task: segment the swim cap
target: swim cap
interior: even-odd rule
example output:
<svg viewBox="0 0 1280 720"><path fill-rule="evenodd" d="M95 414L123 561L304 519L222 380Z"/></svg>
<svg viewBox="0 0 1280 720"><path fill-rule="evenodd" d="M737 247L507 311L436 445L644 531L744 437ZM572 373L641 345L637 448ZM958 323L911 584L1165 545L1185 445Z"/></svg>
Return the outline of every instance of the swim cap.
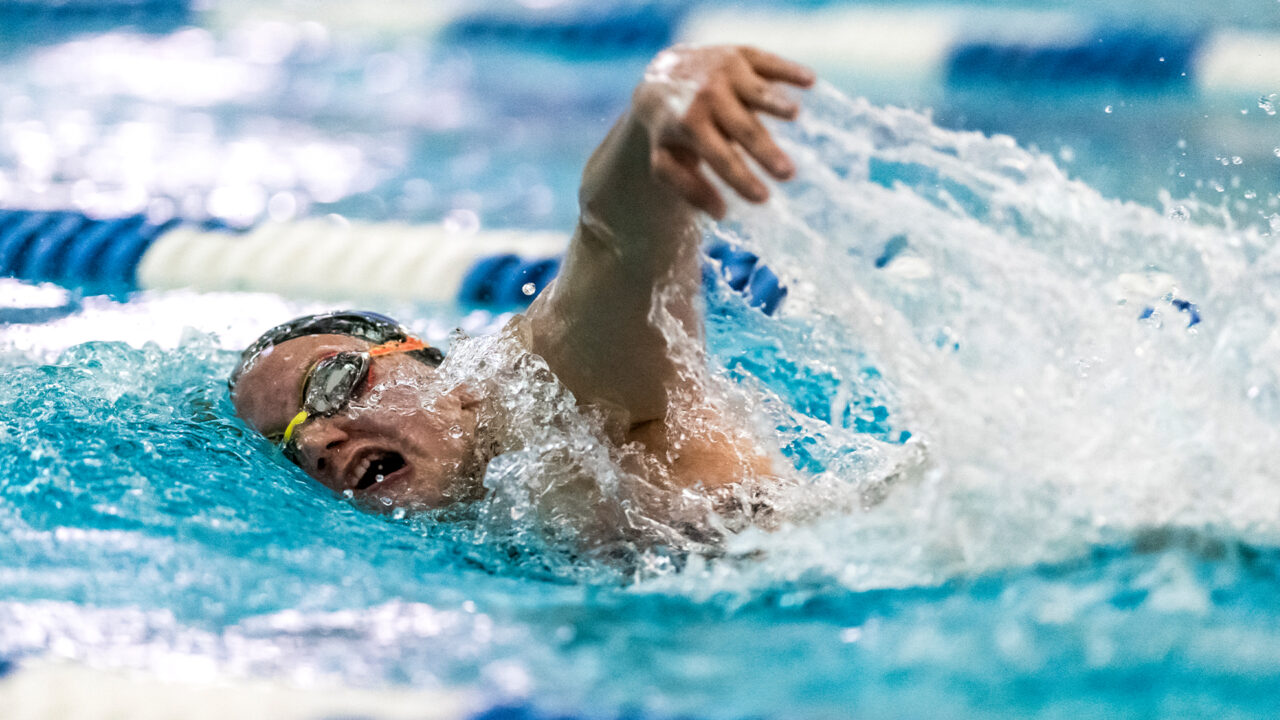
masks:
<svg viewBox="0 0 1280 720"><path fill-rule="evenodd" d="M257 359L276 345L297 338L312 335L328 334L345 335L365 340L374 345L406 340L413 335L408 330L391 318L377 313L362 311L343 311L303 316L277 326L263 333L256 341L243 351L239 362L231 374L228 383L233 392L239 379L254 363ZM439 366L443 360L443 354L439 349L429 347L404 353L433 367Z"/></svg>

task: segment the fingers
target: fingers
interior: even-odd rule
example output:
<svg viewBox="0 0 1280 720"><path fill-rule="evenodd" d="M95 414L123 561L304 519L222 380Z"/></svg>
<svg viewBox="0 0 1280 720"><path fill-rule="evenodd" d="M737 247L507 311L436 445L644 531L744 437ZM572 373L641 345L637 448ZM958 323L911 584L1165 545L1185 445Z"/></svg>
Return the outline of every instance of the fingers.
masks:
<svg viewBox="0 0 1280 720"><path fill-rule="evenodd" d="M803 66L754 48L711 48L691 56L692 61L710 63L711 74L700 79L698 92L682 115L669 124L653 128L651 164L654 175L692 205L720 219L726 208L723 198L700 169L703 162L735 192L750 202L766 202L770 194L755 168L747 163L743 151L777 180L787 180L795 174L795 167L760 120L759 112L792 121L798 114L799 106L782 92L780 82L805 87L814 83L814 73Z"/></svg>
<svg viewBox="0 0 1280 720"><path fill-rule="evenodd" d="M719 125L714 119L692 125L689 129L694 147L698 154L711 168L719 176L735 191L749 201L762 202L768 198L768 191L747 165L729 139L725 137Z"/></svg>
<svg viewBox="0 0 1280 720"><path fill-rule="evenodd" d="M802 87L810 87L814 82L816 77L813 71L804 66L768 52L751 47L744 46L740 48L742 54L760 76L767 79L785 82Z"/></svg>
<svg viewBox="0 0 1280 720"><path fill-rule="evenodd" d="M658 146L654 148L651 154L651 166L656 177L671 187L687 202L717 219L722 219L726 211L726 206L718 191L702 175L699 169L699 158L693 151L682 148Z"/></svg>
<svg viewBox="0 0 1280 720"><path fill-rule="evenodd" d="M736 78L734 82L734 88L738 97L744 105L753 110L764 112L784 120L794 120L798 114L799 106L787 97L772 82L766 81L751 72L744 77Z"/></svg>
<svg viewBox="0 0 1280 720"><path fill-rule="evenodd" d="M728 139L738 144L753 158L772 175L779 180L789 179L794 172L794 167L790 160L773 139L768 131L756 116L735 99L722 97L716 102L715 113L716 123Z"/></svg>

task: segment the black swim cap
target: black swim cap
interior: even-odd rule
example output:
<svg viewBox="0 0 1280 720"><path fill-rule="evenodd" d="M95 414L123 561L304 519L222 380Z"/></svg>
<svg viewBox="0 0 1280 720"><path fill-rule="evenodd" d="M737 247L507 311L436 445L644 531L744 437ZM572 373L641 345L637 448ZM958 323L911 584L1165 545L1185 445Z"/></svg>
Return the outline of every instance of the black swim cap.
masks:
<svg viewBox="0 0 1280 720"><path fill-rule="evenodd" d="M413 335L408 330L391 318L377 313L362 311L343 311L303 316L277 326L263 333L256 341L243 351L239 362L232 372L228 382L229 386L233 391L242 374L249 369L257 358L274 346L292 339L311 335L332 334L349 336L365 340L374 345L395 341L404 341ZM433 346L404 353L434 367L439 366L443 360L443 353Z"/></svg>

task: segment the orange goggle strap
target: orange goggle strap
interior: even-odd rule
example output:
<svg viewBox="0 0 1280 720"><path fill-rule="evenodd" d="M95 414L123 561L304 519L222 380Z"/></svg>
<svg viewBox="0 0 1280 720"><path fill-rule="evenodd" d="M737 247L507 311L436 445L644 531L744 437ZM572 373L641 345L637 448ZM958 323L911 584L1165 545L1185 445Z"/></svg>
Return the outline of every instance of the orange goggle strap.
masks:
<svg viewBox="0 0 1280 720"><path fill-rule="evenodd" d="M373 347L368 350L368 354L372 357L376 357L400 353L426 349L430 346L417 337L411 336L402 341L390 341Z"/></svg>
<svg viewBox="0 0 1280 720"><path fill-rule="evenodd" d="M370 357L377 357L425 349L431 347L417 337L410 336L405 341L391 341L372 347L367 351ZM282 437L282 442L286 444L290 442L294 433L310 416L309 412L304 408L293 417L287 426ZM307 381L311 378L309 372L303 381L304 389Z"/></svg>

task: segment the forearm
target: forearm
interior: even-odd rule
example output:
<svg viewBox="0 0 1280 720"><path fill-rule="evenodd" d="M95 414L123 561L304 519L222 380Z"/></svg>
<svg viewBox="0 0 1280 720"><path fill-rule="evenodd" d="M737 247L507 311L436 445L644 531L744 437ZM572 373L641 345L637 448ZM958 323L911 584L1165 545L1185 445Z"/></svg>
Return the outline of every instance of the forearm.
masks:
<svg viewBox="0 0 1280 720"><path fill-rule="evenodd" d="M631 256L652 253L669 256L681 233L695 224L695 209L656 177L651 167L651 140L643 118L646 108L632 105L614 125L604 140L593 153L585 167L579 192L580 215L579 224L588 242L597 241L611 248L615 254Z"/></svg>
<svg viewBox="0 0 1280 720"><path fill-rule="evenodd" d="M580 221L566 259L565 274L585 298L590 296L601 311L613 314L614 319L640 313L643 321L652 307L654 289L665 288L666 309L680 321L688 334L701 335L694 303L701 281L696 210L669 186L658 179L651 167L652 148L648 130L642 119L647 110L638 100L617 122L585 166L580 193Z"/></svg>
<svg viewBox="0 0 1280 720"><path fill-rule="evenodd" d="M781 83L804 86L812 82L811 73L798 65L750 48L716 47L712 48L674 48L660 54L649 67L628 108L592 156L585 168L580 193L580 220L558 279L537 299L528 312L531 349L541 355L581 403L616 407L634 424L664 417L670 388L689 381L687 363L700 352L700 343L683 343L673 333L699 340L702 320L696 310L700 279L698 212L720 219L726 210L720 192L707 178L713 174L746 200L762 202L768 191L743 158L748 155L777 179L787 179L794 169L756 116L762 113L790 119L798 110L774 85Z"/></svg>

